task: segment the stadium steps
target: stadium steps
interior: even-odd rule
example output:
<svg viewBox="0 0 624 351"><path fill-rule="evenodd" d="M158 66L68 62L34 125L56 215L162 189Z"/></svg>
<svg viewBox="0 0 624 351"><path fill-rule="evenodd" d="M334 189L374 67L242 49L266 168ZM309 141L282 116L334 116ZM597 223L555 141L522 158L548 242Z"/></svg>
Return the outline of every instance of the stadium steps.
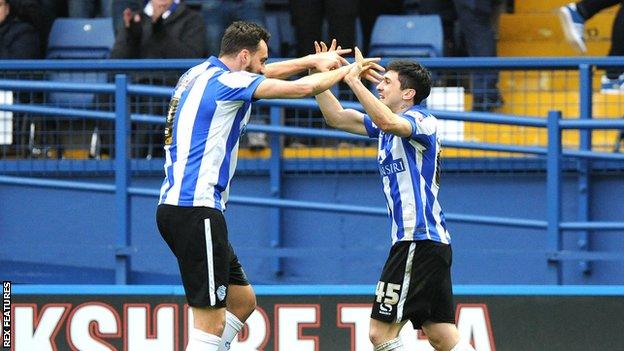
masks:
<svg viewBox="0 0 624 351"><path fill-rule="evenodd" d="M556 7L547 13L524 13L502 14L500 18L499 29L499 38L497 47L499 56L577 56L578 54L566 41L558 18L556 14ZM599 13L587 22L585 28L586 41L588 50L587 55L592 56L606 56L609 49L614 11Z"/></svg>
<svg viewBox="0 0 624 351"><path fill-rule="evenodd" d="M523 116L546 117L549 111L554 109L562 110L563 118L578 119L579 111L579 95L577 91L544 92L540 91L519 91L511 94L503 92L505 104L495 112ZM546 129L541 128L488 124L482 123L464 123L464 141L530 146L547 146L547 136ZM593 113L595 118L609 118L616 119L624 116L624 95L595 93L593 97ZM597 130L592 133L592 143L595 150L611 151L617 137L617 131L606 130ZM562 141L566 147L579 147L579 131L564 131ZM477 153L473 152L468 154L462 153L453 154L445 151L445 156L483 156L492 155L492 153L485 154L481 152ZM466 110L470 110L472 98L468 93L466 99ZM504 156L498 152L497 156Z"/></svg>

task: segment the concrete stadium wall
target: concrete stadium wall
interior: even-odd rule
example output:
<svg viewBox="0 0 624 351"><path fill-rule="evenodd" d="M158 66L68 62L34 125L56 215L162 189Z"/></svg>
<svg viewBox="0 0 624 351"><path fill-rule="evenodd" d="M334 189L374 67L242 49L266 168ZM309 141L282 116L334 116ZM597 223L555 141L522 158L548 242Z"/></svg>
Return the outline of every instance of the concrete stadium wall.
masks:
<svg viewBox="0 0 624 351"><path fill-rule="evenodd" d="M0 276L16 283L41 283L109 284L114 282L115 211L113 194L0 185ZM272 209L231 204L226 212L231 240L253 284L375 284L390 245L388 218L297 210L283 210L283 246L288 257L278 261L270 256L270 218ZM454 284L556 284L556 271L547 260L547 238L545 230L490 226L449 222L454 250ZM448 213L512 217L539 220L546 220L545 176L541 173L514 174L510 173L449 173L444 176L440 195L443 209ZM156 198L132 197L132 233L131 284L180 284L176 262L157 232L155 221ZM282 197L290 199L384 207L384 200L377 175L311 175L284 175ZM592 176L591 195L592 220L621 221L624 213L624 185L621 174L601 174ZM624 284L624 272L621 261L592 261L590 274L583 273L577 261L564 261L562 278L563 284ZM268 197L269 193L268 177L261 175L237 175L232 185L232 195ZM624 254L624 233L613 231L591 233L590 249ZM565 175L563 186L563 220L575 220L577 211L577 188L575 175ZM133 179L133 185L157 189L162 181L158 176ZM576 250L578 233L564 232L564 249ZM112 179L91 178L83 180L112 183Z"/></svg>

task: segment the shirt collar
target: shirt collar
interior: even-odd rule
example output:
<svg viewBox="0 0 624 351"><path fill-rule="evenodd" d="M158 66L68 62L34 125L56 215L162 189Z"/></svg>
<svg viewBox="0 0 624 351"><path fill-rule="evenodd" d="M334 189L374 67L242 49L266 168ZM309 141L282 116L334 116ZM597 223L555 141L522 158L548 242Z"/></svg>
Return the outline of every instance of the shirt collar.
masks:
<svg viewBox="0 0 624 351"><path fill-rule="evenodd" d="M174 1L167 11L165 11L162 15L162 19L166 19L173 13L180 2L180 0L174 0ZM153 14L153 6L151 2L152 1L148 1L144 9L144 13L148 16L151 17Z"/></svg>
<svg viewBox="0 0 624 351"><path fill-rule="evenodd" d="M214 56L210 56L208 60L212 65L218 66L222 68L227 71L231 71L230 70L221 60Z"/></svg>

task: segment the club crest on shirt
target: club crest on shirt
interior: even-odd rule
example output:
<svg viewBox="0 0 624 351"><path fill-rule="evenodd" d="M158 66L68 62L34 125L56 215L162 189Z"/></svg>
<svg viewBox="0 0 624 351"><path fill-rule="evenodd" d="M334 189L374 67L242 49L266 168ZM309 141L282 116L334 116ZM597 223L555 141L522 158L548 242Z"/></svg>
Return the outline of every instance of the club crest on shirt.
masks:
<svg viewBox="0 0 624 351"><path fill-rule="evenodd" d="M405 171L405 167L402 159L393 159L389 158L385 160L380 164L379 165L379 169L382 176L387 176Z"/></svg>

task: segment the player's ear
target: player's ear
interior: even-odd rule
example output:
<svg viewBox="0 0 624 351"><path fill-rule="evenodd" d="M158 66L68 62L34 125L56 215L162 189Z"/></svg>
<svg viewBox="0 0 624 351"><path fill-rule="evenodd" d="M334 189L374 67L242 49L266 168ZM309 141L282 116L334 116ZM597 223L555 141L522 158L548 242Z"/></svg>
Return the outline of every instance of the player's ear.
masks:
<svg viewBox="0 0 624 351"><path fill-rule="evenodd" d="M413 100L414 97L416 93L415 89L414 89L408 88L410 89L404 89L402 92L402 99L407 100Z"/></svg>
<svg viewBox="0 0 624 351"><path fill-rule="evenodd" d="M249 50L247 49L243 49L239 54L239 59L240 59L243 66L243 67L247 67L249 64L251 60L251 54Z"/></svg>

